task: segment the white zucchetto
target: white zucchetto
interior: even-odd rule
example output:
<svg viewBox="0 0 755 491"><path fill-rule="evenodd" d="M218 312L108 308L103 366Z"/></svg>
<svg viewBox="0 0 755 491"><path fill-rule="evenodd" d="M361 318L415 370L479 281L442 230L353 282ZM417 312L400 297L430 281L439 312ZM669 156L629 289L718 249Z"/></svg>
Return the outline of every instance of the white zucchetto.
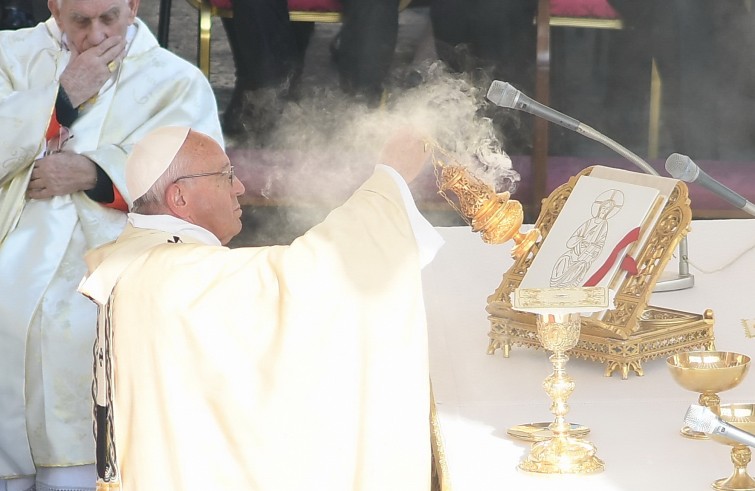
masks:
<svg viewBox="0 0 755 491"><path fill-rule="evenodd" d="M143 196L168 168L186 139L190 130L188 127L167 126L153 130L134 145L133 149L126 162L125 174L128 193L131 203Z"/></svg>

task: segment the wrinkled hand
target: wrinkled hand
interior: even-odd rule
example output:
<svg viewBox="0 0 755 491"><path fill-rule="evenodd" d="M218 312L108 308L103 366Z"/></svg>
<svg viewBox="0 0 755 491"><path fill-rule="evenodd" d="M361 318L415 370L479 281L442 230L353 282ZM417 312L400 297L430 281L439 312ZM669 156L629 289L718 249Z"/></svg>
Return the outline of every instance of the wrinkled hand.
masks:
<svg viewBox="0 0 755 491"><path fill-rule="evenodd" d="M31 179L27 189L27 197L31 199L44 199L90 189L95 186L97 177L96 166L91 160L84 156L72 152L64 151L43 157L35 162L31 175Z"/></svg>
<svg viewBox="0 0 755 491"><path fill-rule="evenodd" d="M385 164L393 168L400 173L407 183L411 182L419 175L423 168L429 161L431 154L430 147L427 143L427 138L414 129L407 127L401 129L390 137L386 143L381 153L381 163Z"/></svg>
<svg viewBox="0 0 755 491"><path fill-rule="evenodd" d="M80 53L76 51L75 47L71 46L71 59L61 75L60 82L74 107L77 107L98 93L100 89L112 74L108 66L111 62L120 63L125 55L125 39L120 36L108 37L101 43Z"/></svg>

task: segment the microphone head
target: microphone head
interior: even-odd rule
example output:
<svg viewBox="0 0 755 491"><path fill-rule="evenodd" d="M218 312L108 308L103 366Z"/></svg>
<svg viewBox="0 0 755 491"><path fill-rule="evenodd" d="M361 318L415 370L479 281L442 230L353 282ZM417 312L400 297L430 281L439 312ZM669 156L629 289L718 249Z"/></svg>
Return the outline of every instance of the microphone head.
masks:
<svg viewBox="0 0 755 491"><path fill-rule="evenodd" d="M706 406L698 405L690 405L686 413L684 422L692 430L708 434L712 433L719 424L719 419L717 415Z"/></svg>
<svg viewBox="0 0 755 491"><path fill-rule="evenodd" d="M700 169L689 157L678 153L672 153L667 159L665 163L665 168L669 173L673 177L688 183L693 182L698 178Z"/></svg>
<svg viewBox="0 0 755 491"><path fill-rule="evenodd" d="M486 96L488 100L501 107L514 108L515 100L520 92L510 84L502 81L494 80L489 89Z"/></svg>

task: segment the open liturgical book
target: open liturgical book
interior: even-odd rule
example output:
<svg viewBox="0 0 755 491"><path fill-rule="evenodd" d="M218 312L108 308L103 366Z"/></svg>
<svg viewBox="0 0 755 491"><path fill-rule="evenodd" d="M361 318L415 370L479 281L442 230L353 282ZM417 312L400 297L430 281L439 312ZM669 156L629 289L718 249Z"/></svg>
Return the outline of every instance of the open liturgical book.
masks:
<svg viewBox="0 0 755 491"><path fill-rule="evenodd" d="M637 274L634 258L646 242L677 181L672 179L599 166L595 166L591 173L580 177L520 284L520 288L547 288L597 286L616 289L628 274Z"/></svg>

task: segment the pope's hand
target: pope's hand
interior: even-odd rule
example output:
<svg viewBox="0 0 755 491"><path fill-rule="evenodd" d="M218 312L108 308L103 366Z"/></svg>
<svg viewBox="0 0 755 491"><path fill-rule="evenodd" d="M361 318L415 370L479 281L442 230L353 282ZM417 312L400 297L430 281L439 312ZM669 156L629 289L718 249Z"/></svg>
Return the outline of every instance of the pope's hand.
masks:
<svg viewBox="0 0 755 491"><path fill-rule="evenodd" d="M105 39L98 45L79 53L71 42L71 59L61 75L60 82L74 107L77 107L98 93L100 89L111 76L113 71L125 56L125 39L121 36L113 36Z"/></svg>
<svg viewBox="0 0 755 491"><path fill-rule="evenodd" d="M27 189L27 197L31 199L44 199L91 189L95 186L97 179L96 165L87 157L71 152L63 151L58 153L51 154L36 161L31 174L31 180Z"/></svg>
<svg viewBox="0 0 755 491"><path fill-rule="evenodd" d="M424 166L428 163L431 155L430 146L427 142L427 138L415 130L410 128L403 128L388 139L381 153L381 163L385 164L393 168L400 173L407 183L412 182L422 170Z"/></svg>

